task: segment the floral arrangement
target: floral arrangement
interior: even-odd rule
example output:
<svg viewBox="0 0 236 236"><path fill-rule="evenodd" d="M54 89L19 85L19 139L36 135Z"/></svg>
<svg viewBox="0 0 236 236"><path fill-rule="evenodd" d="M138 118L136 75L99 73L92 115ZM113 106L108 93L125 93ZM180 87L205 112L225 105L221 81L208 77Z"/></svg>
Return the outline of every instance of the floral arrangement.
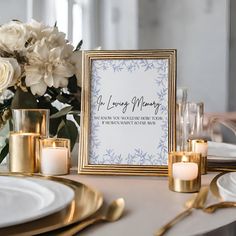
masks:
<svg viewBox="0 0 236 236"><path fill-rule="evenodd" d="M0 26L0 128L8 124L11 118L11 108L19 109L34 108L39 108L50 109L50 135L60 137L70 138L72 148L77 138L78 132L80 104L80 82L78 74L79 59L79 50L82 44L82 40L75 49L65 38L65 34L59 31L56 25L52 27L44 25L34 20L29 23L24 23L15 20ZM4 158L8 151L8 141L0 153L0 162ZM63 108L59 110L58 105Z"/></svg>

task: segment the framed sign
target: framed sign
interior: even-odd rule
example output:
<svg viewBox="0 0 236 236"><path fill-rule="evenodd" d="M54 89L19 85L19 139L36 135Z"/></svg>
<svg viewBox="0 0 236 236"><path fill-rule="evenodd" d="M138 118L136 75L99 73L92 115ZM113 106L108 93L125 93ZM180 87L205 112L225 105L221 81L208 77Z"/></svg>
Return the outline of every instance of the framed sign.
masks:
<svg viewBox="0 0 236 236"><path fill-rule="evenodd" d="M84 174L113 174L118 175L122 174L131 175L167 175L167 169L168 151L174 150L175 144L175 102L176 72L176 50L139 50L125 51L83 51L82 88L82 99L81 124L79 148L79 161L78 172Z"/></svg>

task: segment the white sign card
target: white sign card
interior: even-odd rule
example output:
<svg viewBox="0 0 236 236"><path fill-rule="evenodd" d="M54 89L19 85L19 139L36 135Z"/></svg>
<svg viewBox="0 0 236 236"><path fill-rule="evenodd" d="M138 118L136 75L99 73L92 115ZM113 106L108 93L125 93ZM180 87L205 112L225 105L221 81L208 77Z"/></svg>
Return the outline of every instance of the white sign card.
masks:
<svg viewBox="0 0 236 236"><path fill-rule="evenodd" d="M86 128L81 131L81 143L87 147L80 146L80 171L100 173L125 174L163 174L166 170L168 155L168 151L173 148L173 134L174 108L171 112L171 108L175 102L174 96L175 74L175 51L155 51L119 51L85 52L84 66L87 58L87 67L83 70L89 72L84 74L83 87L90 90L83 93L84 112L88 112L87 114L83 113L82 122Z"/></svg>

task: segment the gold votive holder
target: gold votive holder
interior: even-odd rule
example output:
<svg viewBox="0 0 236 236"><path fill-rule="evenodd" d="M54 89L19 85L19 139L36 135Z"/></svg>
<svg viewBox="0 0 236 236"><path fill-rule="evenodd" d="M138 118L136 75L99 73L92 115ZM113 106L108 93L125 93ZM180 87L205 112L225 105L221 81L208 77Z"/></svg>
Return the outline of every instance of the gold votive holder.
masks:
<svg viewBox="0 0 236 236"><path fill-rule="evenodd" d="M40 160L40 173L44 175L50 176L57 175L64 175L69 173L70 167L70 141L69 139L59 138L42 138L39 140L40 146Z"/></svg>
<svg viewBox="0 0 236 236"><path fill-rule="evenodd" d="M30 133L37 133L46 138L49 134L49 115L50 111L47 109L12 109L13 125L13 131L15 132Z"/></svg>
<svg viewBox="0 0 236 236"><path fill-rule="evenodd" d="M169 189L176 192L181 192L186 193L195 192L199 191L199 190L201 186L201 157L199 153L189 152L170 152L168 156L168 169L169 185Z"/></svg>
<svg viewBox="0 0 236 236"><path fill-rule="evenodd" d="M207 174L207 158L208 148L208 144L207 140L201 139L189 139L188 142L188 150L194 152L200 153L201 155L201 174Z"/></svg>
<svg viewBox="0 0 236 236"><path fill-rule="evenodd" d="M9 138L9 171L12 172L30 173L34 173L38 171L38 139L40 135L39 134L31 133L11 132Z"/></svg>

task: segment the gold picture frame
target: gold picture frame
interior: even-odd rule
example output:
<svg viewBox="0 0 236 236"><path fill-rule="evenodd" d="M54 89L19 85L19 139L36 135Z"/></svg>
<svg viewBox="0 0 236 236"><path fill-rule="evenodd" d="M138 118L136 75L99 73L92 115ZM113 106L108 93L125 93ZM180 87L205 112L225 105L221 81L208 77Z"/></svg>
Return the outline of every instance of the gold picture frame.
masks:
<svg viewBox="0 0 236 236"><path fill-rule="evenodd" d="M78 174L131 175L147 175L158 176L167 175L168 152L175 150L175 116L176 68L176 50L172 49L150 50L82 51L82 95L81 118L78 170Z"/></svg>

